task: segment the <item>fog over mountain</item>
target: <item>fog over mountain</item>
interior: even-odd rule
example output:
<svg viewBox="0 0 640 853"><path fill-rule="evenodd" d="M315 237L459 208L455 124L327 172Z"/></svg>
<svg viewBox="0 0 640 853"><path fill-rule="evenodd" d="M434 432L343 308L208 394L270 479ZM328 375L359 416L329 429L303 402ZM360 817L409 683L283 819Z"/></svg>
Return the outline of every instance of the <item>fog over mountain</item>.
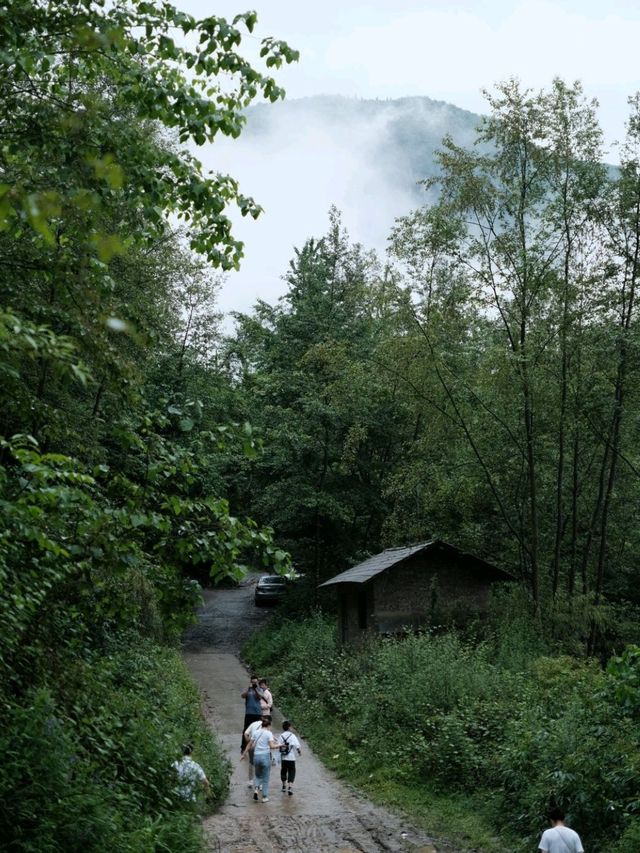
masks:
<svg viewBox="0 0 640 853"><path fill-rule="evenodd" d="M230 273L221 293L218 307L224 311L248 311L258 298L273 302L286 290L282 277L296 246L300 247L309 236L320 236L327 230L327 212L333 203L340 209L351 238L383 254L394 219L425 202L426 194L419 181L435 173L434 152L447 132L458 144L471 145L480 116L446 103L421 96L391 100L365 100L331 96L319 96L270 104L260 104L249 109L246 127L238 140L223 140L197 153L208 168L231 174L239 180L243 192L254 197L265 211L257 221L236 218L236 236L245 243L245 256L240 273Z"/></svg>

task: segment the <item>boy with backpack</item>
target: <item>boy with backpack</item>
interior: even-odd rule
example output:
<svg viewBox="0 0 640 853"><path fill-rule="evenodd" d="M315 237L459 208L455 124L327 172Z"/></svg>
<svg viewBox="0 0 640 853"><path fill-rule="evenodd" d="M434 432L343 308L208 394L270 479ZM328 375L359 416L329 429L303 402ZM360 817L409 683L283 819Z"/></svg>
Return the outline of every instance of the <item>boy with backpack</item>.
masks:
<svg viewBox="0 0 640 853"><path fill-rule="evenodd" d="M282 792L288 791L289 796L293 795L293 786L296 774L296 756L301 756L301 746L297 737L290 729L290 721L283 721L283 731L278 740L279 752L281 760L281 772Z"/></svg>

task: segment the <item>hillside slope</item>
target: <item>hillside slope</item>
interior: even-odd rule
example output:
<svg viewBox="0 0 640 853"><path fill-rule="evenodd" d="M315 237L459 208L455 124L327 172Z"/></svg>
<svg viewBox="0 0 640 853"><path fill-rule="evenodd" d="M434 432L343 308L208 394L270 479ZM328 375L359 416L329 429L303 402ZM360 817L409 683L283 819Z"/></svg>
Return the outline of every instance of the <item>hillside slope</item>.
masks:
<svg viewBox="0 0 640 853"><path fill-rule="evenodd" d="M306 98L287 100L274 104L256 104L247 113L248 121L243 136L244 141L260 144L271 138L292 132L303 147L305 141L313 149L320 130L322 136L329 135L334 145L344 145L365 156L367 167L375 166L391 181L396 181L420 201L422 197L418 182L436 173L434 153L440 146L443 137L448 134L459 145L472 145L480 116L447 103L424 97L369 100L336 96L315 96Z"/></svg>

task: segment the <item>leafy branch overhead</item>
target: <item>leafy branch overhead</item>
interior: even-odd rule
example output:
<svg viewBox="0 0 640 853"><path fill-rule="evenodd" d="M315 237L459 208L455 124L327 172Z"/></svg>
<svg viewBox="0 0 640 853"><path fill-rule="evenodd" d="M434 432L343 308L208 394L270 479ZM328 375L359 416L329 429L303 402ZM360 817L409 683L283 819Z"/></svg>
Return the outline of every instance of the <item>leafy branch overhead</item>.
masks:
<svg viewBox="0 0 640 853"><path fill-rule="evenodd" d="M88 236L102 262L125 251L131 235L124 229L105 230L102 220L107 202L119 197L147 213L147 241L153 241L166 229L168 213L186 222L192 247L225 270L238 266L243 246L232 237L227 208L234 203L244 215L258 216L261 208L251 199L241 194L237 182L228 175L204 173L202 165L186 148L166 147L162 154L144 141L151 128L167 128L182 145L211 143L218 133L237 138L245 121L241 111L259 96L275 102L285 94L272 77L254 68L239 52L244 32L252 34L257 18L253 11L236 16L232 24L217 16L198 20L167 3L129 1L109 4L96 0L66 0L54 3L13 0L0 8L0 69L3 106L0 172L0 227L13 231L29 224L47 246L55 247L67 222L78 214L87 219ZM280 40L264 38L260 54L268 70L298 59L298 53ZM68 182L53 168L40 172L28 167L30 152L45 162L48 155L79 167ZM131 133L130 118L138 122L138 130Z"/></svg>
<svg viewBox="0 0 640 853"><path fill-rule="evenodd" d="M274 101L284 93L270 76L253 68L240 54L242 38L256 23L255 13L199 21L166 3L10 0L0 6L0 748L3 755L0 783L0 838L11 848L94 850L198 849L198 827L187 804L176 801L171 765L181 742L199 740L215 797L224 795L227 767L205 732L197 697L171 648L201 601L201 581L244 577L249 566L287 573L291 563L269 527L250 520L219 471L231 447L250 466L261 442L244 414L225 404L214 362L219 336L214 269L236 267L243 249L230 232L229 206L256 217L260 208L241 193L233 177L205 173L191 150L221 134L236 137L243 126L242 110L257 96ZM265 38L260 65L273 70L297 56L284 43Z"/></svg>
<svg viewBox="0 0 640 853"><path fill-rule="evenodd" d="M242 111L257 96L275 100L285 94L270 75L254 68L240 53L243 36L254 32L256 13L239 14L231 24L219 16L198 20L167 3L64 0L55 3L12 0L0 8L0 324L0 500L3 522L0 528L0 607L8 630L0 636L0 667L10 683L19 684L41 650L55 635L66 649L65 631L71 621L83 626L89 647L105 632L115 635L153 609L164 637L173 637L191 617L199 589L190 576L242 577L249 561L285 572L290 557L274 543L272 530L244 517L217 471L226 446L234 445L246 460L256 457L261 445L247 420L212 404L213 374L207 374L207 388L184 391L214 350L217 316L211 309L217 284L210 267L236 267L242 248L232 235L227 210L231 203L254 217L260 210L229 175L206 174L187 146L211 141L219 134L237 137L244 122ZM280 40L265 38L260 52L266 69L277 69L298 55ZM191 250L176 227L176 219L185 221ZM144 588L143 600L130 598L133 587Z"/></svg>

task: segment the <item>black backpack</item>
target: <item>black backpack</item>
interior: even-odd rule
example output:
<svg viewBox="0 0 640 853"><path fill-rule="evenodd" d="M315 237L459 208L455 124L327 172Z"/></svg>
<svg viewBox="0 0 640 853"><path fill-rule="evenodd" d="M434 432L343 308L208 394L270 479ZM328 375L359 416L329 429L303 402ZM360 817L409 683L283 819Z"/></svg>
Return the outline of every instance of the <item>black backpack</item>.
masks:
<svg viewBox="0 0 640 853"><path fill-rule="evenodd" d="M282 757L286 756L290 753L291 749L291 745L289 741L283 735L282 737L285 743L279 746L279 752Z"/></svg>

